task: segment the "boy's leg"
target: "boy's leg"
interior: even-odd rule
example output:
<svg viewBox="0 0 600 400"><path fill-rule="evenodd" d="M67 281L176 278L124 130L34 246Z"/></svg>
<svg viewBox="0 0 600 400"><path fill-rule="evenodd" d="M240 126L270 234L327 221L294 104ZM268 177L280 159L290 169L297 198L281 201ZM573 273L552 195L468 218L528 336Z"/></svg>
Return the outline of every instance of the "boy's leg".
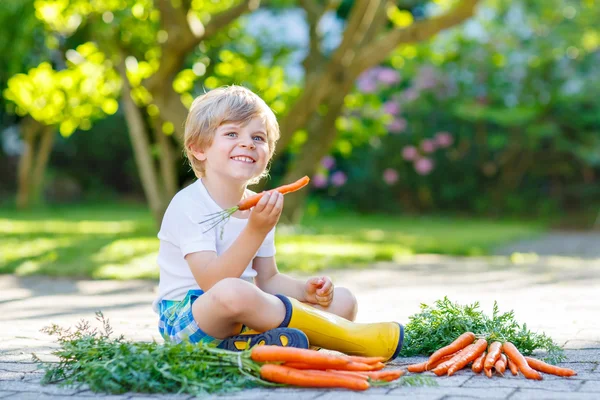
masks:
<svg viewBox="0 0 600 400"><path fill-rule="evenodd" d="M261 332L278 327L284 319L286 314L286 308L280 299L264 292L254 285L243 280L232 278L220 281L196 300L192 306L192 312L198 327L207 334L215 338L220 339L239 334L241 327L245 325L254 330Z"/></svg>

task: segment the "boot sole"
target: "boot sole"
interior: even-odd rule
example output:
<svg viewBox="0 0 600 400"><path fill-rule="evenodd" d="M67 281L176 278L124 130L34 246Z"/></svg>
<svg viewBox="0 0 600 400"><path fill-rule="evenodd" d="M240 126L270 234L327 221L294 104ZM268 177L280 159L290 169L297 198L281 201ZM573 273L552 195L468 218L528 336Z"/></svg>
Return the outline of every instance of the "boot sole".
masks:
<svg viewBox="0 0 600 400"><path fill-rule="evenodd" d="M285 347L292 347L305 349L309 349L309 342L307 336L303 332L298 329L292 328L275 328L265 332L257 334L243 334L230 337L222 341L217 347L223 349L234 351L242 351L256 345L273 345Z"/></svg>

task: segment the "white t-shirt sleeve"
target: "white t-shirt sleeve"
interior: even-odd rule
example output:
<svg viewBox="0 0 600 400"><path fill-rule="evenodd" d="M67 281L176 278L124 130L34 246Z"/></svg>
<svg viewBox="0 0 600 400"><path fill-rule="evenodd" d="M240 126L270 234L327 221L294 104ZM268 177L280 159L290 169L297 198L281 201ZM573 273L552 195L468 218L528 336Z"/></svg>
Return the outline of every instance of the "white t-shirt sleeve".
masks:
<svg viewBox="0 0 600 400"><path fill-rule="evenodd" d="M272 257L276 254L275 245L275 228L273 228L267 235L261 246L260 246L256 255L258 257Z"/></svg>
<svg viewBox="0 0 600 400"><path fill-rule="evenodd" d="M200 224L202 216L182 200L170 206L163 219L163 224L159 233L159 238L171 242L180 249L183 257L191 253L202 251L217 251L215 229L210 230L206 232L207 227Z"/></svg>

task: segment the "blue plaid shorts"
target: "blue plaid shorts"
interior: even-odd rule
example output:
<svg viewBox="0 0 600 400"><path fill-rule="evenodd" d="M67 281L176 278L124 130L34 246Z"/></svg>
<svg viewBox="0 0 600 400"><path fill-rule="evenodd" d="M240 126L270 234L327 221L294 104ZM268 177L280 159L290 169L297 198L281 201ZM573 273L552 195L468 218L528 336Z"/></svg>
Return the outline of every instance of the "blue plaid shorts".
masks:
<svg viewBox="0 0 600 400"><path fill-rule="evenodd" d="M207 334L199 327L194 319L192 311L192 305L194 301L204 293L201 289L189 290L184 299L180 301L168 300L162 300L159 304L159 331L164 340L177 343L186 341L192 343L197 343L202 342L216 347L223 341ZM249 330L243 325L240 333Z"/></svg>

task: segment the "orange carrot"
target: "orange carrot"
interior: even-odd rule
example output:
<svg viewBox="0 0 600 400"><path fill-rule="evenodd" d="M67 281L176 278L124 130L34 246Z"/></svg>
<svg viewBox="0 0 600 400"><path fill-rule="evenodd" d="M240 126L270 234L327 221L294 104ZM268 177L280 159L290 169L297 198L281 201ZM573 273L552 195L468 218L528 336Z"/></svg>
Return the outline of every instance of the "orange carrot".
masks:
<svg viewBox="0 0 600 400"><path fill-rule="evenodd" d="M542 376L535 370L529 366L527 361L524 357L518 350L511 342L505 342L502 347L503 352L513 361L521 372L526 378L530 379L543 380Z"/></svg>
<svg viewBox="0 0 600 400"><path fill-rule="evenodd" d="M432 364L427 365L429 361L426 361L416 364L409 365L407 368L408 371L412 373L419 373L431 370L435 368L440 364L446 361L451 359L456 353L449 355L443 357L437 361Z"/></svg>
<svg viewBox="0 0 600 400"><path fill-rule="evenodd" d="M359 376L355 377L345 376L330 372L317 370L306 371L298 370L280 365L274 364L263 364L260 369L261 378L271 382L279 383L303 387L320 387L343 388L354 390L367 390L370 386L367 380Z"/></svg>
<svg viewBox="0 0 600 400"><path fill-rule="evenodd" d="M483 369L484 365L484 363L483 365L487 353L485 351L473 362L472 367L472 371L476 373L481 373Z"/></svg>
<svg viewBox="0 0 600 400"><path fill-rule="evenodd" d="M507 360L508 367L514 377L518 375L518 368L510 358L508 358Z"/></svg>
<svg viewBox="0 0 600 400"><path fill-rule="evenodd" d="M443 356L451 354L463 349L467 346L473 343L475 339L475 334L471 332L466 332L461 335L450 344L438 350L431 355L426 364L431 364L443 357Z"/></svg>
<svg viewBox="0 0 600 400"><path fill-rule="evenodd" d="M254 346L251 351L251 360L261 362L297 362L321 366L318 368L330 368L334 369L345 366L351 362L346 356L340 356L309 349L304 349L271 345Z"/></svg>
<svg viewBox="0 0 600 400"><path fill-rule="evenodd" d="M499 358L500 358L501 349L503 344L497 341L492 343L491 343L489 347L488 353L484 362L484 368L491 369Z"/></svg>
<svg viewBox="0 0 600 400"><path fill-rule="evenodd" d="M525 359L530 367L538 371L558 376L564 377L568 377L573 376L577 374L574 370L568 368L564 368L548 364L540 360L530 357L525 356Z"/></svg>
<svg viewBox="0 0 600 400"><path fill-rule="evenodd" d="M290 184L284 185L271 190L269 192L273 191L277 191L284 195L288 193L296 191L302 188L308 184L310 180L308 176L304 176L295 182ZM260 200L266 192L263 191L240 201L237 205L238 210L247 210L255 206Z"/></svg>
<svg viewBox="0 0 600 400"><path fill-rule="evenodd" d="M483 368L485 374L488 378L492 378L492 373L491 368L486 368L484 365L484 370Z"/></svg>
<svg viewBox="0 0 600 400"><path fill-rule="evenodd" d="M373 357L353 356L346 356L349 358L353 361L368 364L377 364L377 363L386 361L387 360L383 357Z"/></svg>
<svg viewBox="0 0 600 400"><path fill-rule="evenodd" d="M500 374L503 375L506 369L507 358L505 354L501 354L499 359L498 359L494 365L494 369Z"/></svg>
<svg viewBox="0 0 600 400"><path fill-rule="evenodd" d="M448 369L455 363L465 354L471 351L475 344L471 344L457 352L455 356L448 360L440 364L432 370L437 376L440 376L447 373Z"/></svg>
<svg viewBox="0 0 600 400"><path fill-rule="evenodd" d="M332 369L348 371L374 371L382 369L386 366L383 363L372 365L350 361L346 364L337 366L333 368L328 364L323 364L315 363L313 364L305 362L286 362L282 365L292 368L303 370L323 370Z"/></svg>
<svg viewBox="0 0 600 400"><path fill-rule="evenodd" d="M475 360L486 350L487 346L487 341L484 339L478 339L472 346L469 351L468 351L463 354L457 359L455 363L450 366L447 372L447 375L450 376L456 372L463 368L469 363Z"/></svg>
<svg viewBox="0 0 600 400"><path fill-rule="evenodd" d="M351 371L331 370L327 371L350 376L359 376L365 378L369 378L373 380L385 381L389 382L397 379L404 375L404 370L395 370L373 371Z"/></svg>

